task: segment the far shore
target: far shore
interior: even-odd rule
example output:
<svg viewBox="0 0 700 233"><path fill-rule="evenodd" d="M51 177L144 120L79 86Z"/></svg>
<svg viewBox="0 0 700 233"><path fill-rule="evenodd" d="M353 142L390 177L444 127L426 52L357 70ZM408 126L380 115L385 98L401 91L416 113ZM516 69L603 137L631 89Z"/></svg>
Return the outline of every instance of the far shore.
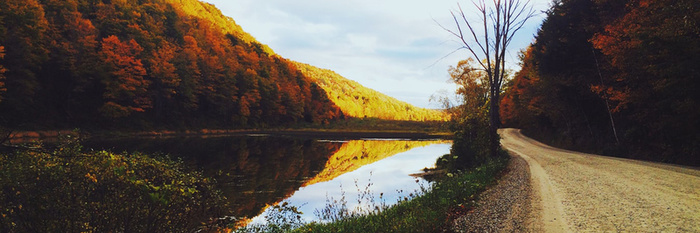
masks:
<svg viewBox="0 0 700 233"><path fill-rule="evenodd" d="M447 132L424 132L405 130L360 130L338 129L235 129L231 130L219 129L202 129L200 130L185 130L179 131L169 130L147 131L137 131L133 132L125 131L109 131L81 132L69 130L20 131L11 132L11 133L5 142L12 144L23 143L39 140L46 141L54 141L63 136L68 136L75 137L104 139L113 138L135 137L152 138L165 137L198 136L206 137L213 136L277 136L301 138L309 138L339 140L364 139L408 139L412 140L431 139L451 139L453 135ZM2 135L1 141L7 135Z"/></svg>

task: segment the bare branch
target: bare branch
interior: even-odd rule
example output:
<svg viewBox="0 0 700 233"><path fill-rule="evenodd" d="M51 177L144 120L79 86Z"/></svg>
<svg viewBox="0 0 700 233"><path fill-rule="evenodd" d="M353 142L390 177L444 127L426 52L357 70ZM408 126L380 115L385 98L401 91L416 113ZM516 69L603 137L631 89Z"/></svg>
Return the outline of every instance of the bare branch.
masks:
<svg viewBox="0 0 700 233"><path fill-rule="evenodd" d="M450 54L462 49L467 49L487 74L488 81L490 127L490 149L493 156L497 154L498 137L495 132L500 123L500 117L498 111L498 105L500 93L506 74L506 51L515 35L525 24L531 18L535 16L530 0L491 0L487 7L486 0L471 0L480 18L484 35L478 35L473 23L468 20L464 11L458 3L459 15L450 10L457 31L452 30L440 25L444 29L459 39L463 46ZM471 34L471 39L465 38Z"/></svg>

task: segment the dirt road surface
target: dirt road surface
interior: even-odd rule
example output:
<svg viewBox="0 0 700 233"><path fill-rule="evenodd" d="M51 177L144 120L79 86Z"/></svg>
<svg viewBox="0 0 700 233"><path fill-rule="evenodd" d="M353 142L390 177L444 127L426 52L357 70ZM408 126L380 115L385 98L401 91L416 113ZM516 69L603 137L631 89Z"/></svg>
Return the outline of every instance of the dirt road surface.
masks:
<svg viewBox="0 0 700 233"><path fill-rule="evenodd" d="M533 192L531 215L527 224L530 231L537 232L700 232L700 170L669 165L593 155L553 148L522 135L518 129L503 129L499 131L504 148L522 157L528 163L531 174L530 180Z"/></svg>

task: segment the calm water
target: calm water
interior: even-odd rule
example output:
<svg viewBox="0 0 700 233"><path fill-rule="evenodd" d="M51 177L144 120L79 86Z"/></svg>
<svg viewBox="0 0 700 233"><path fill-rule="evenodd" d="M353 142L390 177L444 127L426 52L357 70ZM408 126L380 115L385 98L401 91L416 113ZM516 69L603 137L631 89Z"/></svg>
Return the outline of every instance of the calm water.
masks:
<svg viewBox="0 0 700 233"><path fill-rule="evenodd" d="M230 202L236 217L252 219L256 223L264 222L263 217L266 206L282 202L287 202L298 207L304 213L303 218L308 221L317 219L313 211L322 209L328 200L339 200L345 196L349 209L370 204L367 196L362 203L357 203L358 191L368 191L373 195L375 204L394 204L400 198L426 185L425 181L408 176L426 167L431 167L439 156L448 153L451 141L417 141L374 139L338 141L308 138L301 138L266 136L227 136L225 137L183 137L151 139L147 138L89 141L84 143L86 147L98 150L107 149L115 152L132 151L169 154L202 171L205 176L215 178Z"/></svg>

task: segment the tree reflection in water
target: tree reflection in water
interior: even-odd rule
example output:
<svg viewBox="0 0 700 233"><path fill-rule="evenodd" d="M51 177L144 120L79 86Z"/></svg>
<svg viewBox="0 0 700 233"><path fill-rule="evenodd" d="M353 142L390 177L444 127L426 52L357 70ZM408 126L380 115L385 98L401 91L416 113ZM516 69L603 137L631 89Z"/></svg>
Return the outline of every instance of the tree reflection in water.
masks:
<svg viewBox="0 0 700 233"><path fill-rule="evenodd" d="M413 148L443 142L439 141L366 140L332 141L303 138L264 136L226 136L224 137L181 137L159 138L132 138L86 141L84 146L98 150L105 149L117 152L125 151L129 152L138 151L148 153L163 153L181 159L190 166L203 171L204 175L215 179L219 187L228 199L231 207L231 215L245 219L249 219L262 213L266 206L275 204L291 196L300 187L331 180L345 173L353 171L361 167Z"/></svg>

